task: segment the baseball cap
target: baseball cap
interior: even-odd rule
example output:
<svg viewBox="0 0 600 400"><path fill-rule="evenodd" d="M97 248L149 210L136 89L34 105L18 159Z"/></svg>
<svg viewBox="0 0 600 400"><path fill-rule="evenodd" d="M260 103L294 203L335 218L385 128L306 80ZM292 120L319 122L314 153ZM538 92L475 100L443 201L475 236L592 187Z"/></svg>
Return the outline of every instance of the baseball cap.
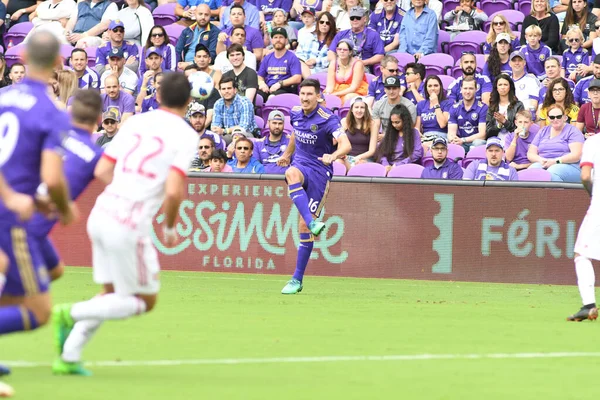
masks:
<svg viewBox="0 0 600 400"><path fill-rule="evenodd" d="M365 102L365 98L362 96L356 96L358 97L354 97L351 101L350 106L354 105L357 102Z"/></svg>
<svg viewBox="0 0 600 400"><path fill-rule="evenodd" d="M271 32L271 37L273 37L276 35L280 35L284 36L287 40L288 36L286 29L285 29L281 27L275 27L277 28L273 28Z"/></svg>
<svg viewBox="0 0 600 400"><path fill-rule="evenodd" d="M384 82L384 87L401 87L401 83L399 77L395 76L391 76L387 78L386 78Z"/></svg>
<svg viewBox="0 0 600 400"><path fill-rule="evenodd" d="M233 128L231 132L232 137L238 136L241 135L247 137L245 138L250 138L254 137L243 128L239 127L235 127L237 128Z"/></svg>
<svg viewBox="0 0 600 400"><path fill-rule="evenodd" d="M102 121L111 120L118 122L120 121L119 117L116 112L112 111L113 110L108 110L102 114Z"/></svg>
<svg viewBox="0 0 600 400"><path fill-rule="evenodd" d="M124 24L121 20L117 19L115 20L111 20L110 24L109 25L109 30L113 30L118 27L123 27L121 28L125 29Z"/></svg>
<svg viewBox="0 0 600 400"><path fill-rule="evenodd" d="M124 58L124 51L123 47L119 47L121 48L112 48L109 53L109 58L116 57L120 58Z"/></svg>
<svg viewBox="0 0 600 400"><path fill-rule="evenodd" d="M496 38L495 42L498 43L503 40L509 43L511 43L511 39L509 34L504 32L503 32L499 34L498 34Z"/></svg>
<svg viewBox="0 0 600 400"><path fill-rule="evenodd" d="M155 54L162 57L162 55L156 47L152 46L153 47L149 47L147 51L146 57L147 59L150 55Z"/></svg>
<svg viewBox="0 0 600 400"><path fill-rule="evenodd" d="M502 140L496 136L488 138L486 144L486 149L492 146L497 146L503 150L504 150Z"/></svg>
<svg viewBox="0 0 600 400"><path fill-rule="evenodd" d="M592 79L590 82L589 87L588 85L588 90L594 88L600 88L600 79Z"/></svg>
<svg viewBox="0 0 600 400"><path fill-rule="evenodd" d="M206 115L206 110L204 104L203 106L200 102L193 100L188 107L188 111L187 114L188 118L197 113L202 113L200 114Z"/></svg>
<svg viewBox="0 0 600 400"><path fill-rule="evenodd" d="M316 11L314 7L303 7L303 9L301 15L305 13L308 13L314 16L316 15Z"/></svg>
<svg viewBox="0 0 600 400"><path fill-rule="evenodd" d="M509 59L511 60L516 57L520 57L521 59L525 60L525 58L524 54L520 51L513 51L510 55Z"/></svg>
<svg viewBox="0 0 600 400"><path fill-rule="evenodd" d="M278 110L274 110L270 112L268 116L268 121L272 120L276 120L285 121L285 119L284 114L280 111Z"/></svg>
<svg viewBox="0 0 600 400"><path fill-rule="evenodd" d="M435 146L436 145L441 144L446 147L447 147L447 142L445 138L441 137L436 137L433 141L431 147Z"/></svg>
<svg viewBox="0 0 600 400"><path fill-rule="evenodd" d="M363 17L366 15L366 11L363 7L357 6L353 7L352 7L349 13L349 17Z"/></svg>

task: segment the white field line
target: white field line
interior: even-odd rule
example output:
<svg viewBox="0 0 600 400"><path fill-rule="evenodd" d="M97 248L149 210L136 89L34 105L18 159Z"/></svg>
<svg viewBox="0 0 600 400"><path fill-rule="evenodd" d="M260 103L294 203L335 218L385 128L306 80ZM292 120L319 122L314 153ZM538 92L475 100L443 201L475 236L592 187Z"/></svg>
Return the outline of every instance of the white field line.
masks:
<svg viewBox="0 0 600 400"><path fill-rule="evenodd" d="M510 359L537 359L560 358L600 358L600 352L541 352L536 353L500 353L478 354L426 354L404 355L387 355L379 356L375 355L355 356L332 356L298 357L252 358L199 359L169 360L125 361L101 361L85 363L90 367L141 367L207 365L233 365L256 364L280 364L313 363L356 362L407 361L456 360ZM4 361L0 360L0 364L17 368L27 368L50 367L52 363L44 362L12 361Z"/></svg>

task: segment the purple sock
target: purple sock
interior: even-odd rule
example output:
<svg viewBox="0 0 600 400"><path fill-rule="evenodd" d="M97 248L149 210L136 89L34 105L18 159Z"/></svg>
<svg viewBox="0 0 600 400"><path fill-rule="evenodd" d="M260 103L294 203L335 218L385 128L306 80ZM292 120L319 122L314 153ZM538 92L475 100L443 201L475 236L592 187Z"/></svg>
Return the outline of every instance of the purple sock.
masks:
<svg viewBox="0 0 600 400"><path fill-rule="evenodd" d="M313 217L310 211L309 206L307 194L300 183L296 183L288 186L288 192L291 199L297 208L300 214L308 227L313 220Z"/></svg>
<svg viewBox="0 0 600 400"><path fill-rule="evenodd" d="M300 244L298 250L297 259L297 263L295 271L293 278L302 281L306 267L310 258L311 253L313 248L314 241L312 234L308 233L300 233Z"/></svg>
<svg viewBox="0 0 600 400"><path fill-rule="evenodd" d="M32 330L38 327L37 321L33 313L29 310L22 306L8 306L0 308L0 335L15 332Z"/></svg>

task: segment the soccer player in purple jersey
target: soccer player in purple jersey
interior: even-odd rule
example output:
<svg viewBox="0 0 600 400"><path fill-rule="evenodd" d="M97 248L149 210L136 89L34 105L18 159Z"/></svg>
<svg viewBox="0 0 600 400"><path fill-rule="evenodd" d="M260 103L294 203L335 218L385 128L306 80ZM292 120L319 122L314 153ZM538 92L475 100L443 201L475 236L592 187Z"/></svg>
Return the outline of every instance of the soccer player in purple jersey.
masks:
<svg viewBox="0 0 600 400"><path fill-rule="evenodd" d="M324 223L316 220L319 216L324 206L329 187L329 182L333 175L332 163L337 159L346 155L351 151L351 143L343 131L339 118L328 109L318 104L320 96L320 85L318 81L313 79L306 79L299 85L301 106L293 107L291 114L291 120L293 131L289 145L277 165L286 166L290 164L291 155L295 156L285 174L290 198L296 206L301 216L299 222L300 242L295 273L292 278L282 290L282 294L297 294L303 289L302 281L313 247L314 236L318 236L325 227ZM337 150L335 150L335 142L337 142Z"/></svg>

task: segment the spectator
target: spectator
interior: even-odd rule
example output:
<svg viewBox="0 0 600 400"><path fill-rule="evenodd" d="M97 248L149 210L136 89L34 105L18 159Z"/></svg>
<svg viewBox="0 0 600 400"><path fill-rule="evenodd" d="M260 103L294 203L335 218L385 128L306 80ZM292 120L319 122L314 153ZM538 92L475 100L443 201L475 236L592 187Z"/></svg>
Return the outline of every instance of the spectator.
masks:
<svg viewBox="0 0 600 400"><path fill-rule="evenodd" d="M583 104L578 112L577 123L575 124L576 128L585 134L585 138L588 138L600 132L600 80L594 77L589 84L589 92L590 102Z"/></svg>
<svg viewBox="0 0 600 400"><path fill-rule="evenodd" d="M349 11L353 8L362 5L365 10L369 8L370 2L368 6L362 2L358 0L339 0L339 4L333 4L330 11L329 11L334 18L335 24L340 31L344 30L348 30L352 28L350 21Z"/></svg>
<svg viewBox="0 0 600 400"><path fill-rule="evenodd" d="M484 12L476 7L475 0L461 0L455 9L449 11L444 15L443 20L451 25L454 31L466 31L481 30L484 22L487 21L488 17Z"/></svg>
<svg viewBox="0 0 600 400"><path fill-rule="evenodd" d="M516 129L515 122L515 118L517 113L525 108L522 103L516 96L515 91L515 85L512 79L507 74L501 74L495 80L486 119L486 125L487 137L495 136L503 139L508 132L512 132Z"/></svg>
<svg viewBox="0 0 600 400"><path fill-rule="evenodd" d="M53 71L52 75L48 81L48 85L51 90L52 99L56 102L58 101L59 92L58 81L58 75L57 70Z"/></svg>
<svg viewBox="0 0 600 400"><path fill-rule="evenodd" d="M102 126L103 130L101 131L102 135L97 139L95 144L100 147L105 148L113 139L118 132L119 128L119 117L117 113L113 110L109 110L104 112L102 116Z"/></svg>
<svg viewBox="0 0 600 400"><path fill-rule="evenodd" d="M289 145L290 139L284 132L284 127L285 117L281 111L275 110L269 113L267 122L268 126L268 136L260 140L255 141L253 153L253 157L261 163L264 167L264 173L271 174L284 174L288 167L279 166L277 162L284 153L286 149Z"/></svg>
<svg viewBox="0 0 600 400"><path fill-rule="evenodd" d="M78 89L78 80L75 72L70 70L61 70L57 72L58 94L58 100L62 108L66 108L68 100L72 97L73 93Z"/></svg>
<svg viewBox="0 0 600 400"><path fill-rule="evenodd" d="M214 25L210 23L210 9L206 4L202 4L195 9L196 23L184 29L177 42L176 47L177 66L181 70L183 70L194 61L197 49L199 45L205 46L209 51L210 59L215 60L217 52L217 39L221 31Z"/></svg>
<svg viewBox="0 0 600 400"><path fill-rule="evenodd" d="M202 71L206 73L213 79L214 87L218 87L222 75L220 71L215 70L211 68L212 61L210 53L208 48L202 44L197 45L194 60L195 65L198 66L199 71Z"/></svg>
<svg viewBox="0 0 600 400"><path fill-rule="evenodd" d="M30 22L30 14L34 13L38 5L38 1L34 0L2 0L6 7L6 14L10 15L11 23L12 25L24 22Z"/></svg>
<svg viewBox="0 0 600 400"><path fill-rule="evenodd" d="M510 64L512 71L512 77L515 87L515 96L522 102L525 109L530 111L534 116L537 110L538 102L537 97L539 93L539 89L540 85L538 80L534 75L526 73L526 64L524 54L519 51L515 51L511 53L510 60Z"/></svg>
<svg viewBox="0 0 600 400"><path fill-rule="evenodd" d="M201 105L205 107L206 111L206 118L205 127L211 126L214 114L213 110L216 102L221 98L219 91L216 87L211 90L211 92L206 99L201 100L197 100ZM199 67L194 64L185 67L184 74L187 78L194 73L199 71Z"/></svg>
<svg viewBox="0 0 600 400"><path fill-rule="evenodd" d="M100 87L102 91L105 86L105 79L112 74L118 77L119 83L123 90L132 95L135 93L138 82L138 78L137 74L128 68L124 68L125 64L125 58L122 46L121 48L113 48L109 57L109 62L110 68L107 68L102 75L100 81Z"/></svg>
<svg viewBox="0 0 600 400"><path fill-rule="evenodd" d="M366 97L365 101L369 107L372 107L374 102L379 100L385 95L384 80L391 76L397 76L401 73L398 65L398 61L394 56L386 55L382 60L380 67L381 75L372 80L368 88L368 97ZM401 88L400 95L403 94L405 84L406 84L404 77L399 77L400 79Z"/></svg>
<svg viewBox="0 0 600 400"><path fill-rule="evenodd" d="M226 146L225 141L218 134L206 129L206 119L207 115L206 108L198 101L195 100L190 103L186 117L189 123L198 134L199 138L206 137L211 138L215 149L225 150Z"/></svg>
<svg viewBox="0 0 600 400"><path fill-rule="evenodd" d="M135 110L135 100L131 94L124 90L121 90L117 75L108 75L104 81L105 85L104 91L101 95L103 100L103 112L109 111L111 110L115 112L120 122L125 122L127 118L134 114Z"/></svg>
<svg viewBox="0 0 600 400"><path fill-rule="evenodd" d="M597 35L595 39L593 40L592 51L592 56L591 54L592 60L596 55L600 54L600 36ZM600 28L600 21L595 22L595 29L597 33Z"/></svg>
<svg viewBox="0 0 600 400"><path fill-rule="evenodd" d="M65 32L67 41L79 48L92 47L99 47L102 43L101 35L107 30L111 21L117 19L118 11L116 4L108 0L79 0L77 4L77 10L73 12L65 28Z"/></svg>
<svg viewBox="0 0 600 400"><path fill-rule="evenodd" d="M413 120L410 111L404 105L399 104L392 109L390 115L390 122L388 125L383 138L375 153L375 160L385 166L388 172L394 166L412 163L420 163L423 153L419 132L413 128Z"/></svg>
<svg viewBox="0 0 600 400"><path fill-rule="evenodd" d="M362 61L365 66L365 71L370 72L374 65L380 63L383 58L384 52L384 45L378 33L372 29L366 26L366 10L361 7L353 7L350 11L351 29L338 32L330 45L328 52L328 57L330 62L335 60L337 45L342 39L349 39L354 45L355 56Z"/></svg>
<svg viewBox="0 0 600 400"><path fill-rule="evenodd" d="M246 40L246 30L242 27L234 27L230 37L230 44L226 51L218 52L221 44L216 45L218 54L213 66L213 69L220 71L223 74L230 71L234 68L231 61L229 59L231 46L240 46L234 48L238 49L241 48L241 60L237 60L242 63L256 74L257 63L257 59L255 54L244 47Z"/></svg>
<svg viewBox="0 0 600 400"><path fill-rule="evenodd" d="M252 4L246 0L233 0L233 4L231 6L225 7L221 17L221 20L219 28L222 30L225 30L233 25L230 19L230 13L232 9L236 6L240 6L243 8L246 19L247 25L257 30L261 30L260 22L260 15L258 9Z"/></svg>
<svg viewBox="0 0 600 400"><path fill-rule="evenodd" d="M300 62L294 53L286 49L287 37L287 32L281 28L274 28L271 33L275 51L265 57L259 68L258 74L259 88L259 93L265 101L271 96L283 93L297 93L297 86L302 80Z"/></svg>
<svg viewBox="0 0 600 400"><path fill-rule="evenodd" d="M559 21L556 15L551 12L551 8L548 0L535 0L531 2L531 10L530 15L526 16L521 27L521 34L520 43L524 45L526 44L527 29L531 26L536 26L540 28L541 32L541 42L546 46L550 48L553 53L560 53L560 36Z"/></svg>
<svg viewBox="0 0 600 400"><path fill-rule="evenodd" d="M226 173L233 172L233 170L227 163L227 155L224 150L216 149L211 155L209 172L221 172Z"/></svg>
<svg viewBox="0 0 600 400"><path fill-rule="evenodd" d="M305 80L312 74L326 71L330 62L328 56L329 48L336 34L336 25L333 16L327 12L323 12L319 16L315 32L311 34L310 39L304 40L300 38L296 54L301 63L302 72L302 76Z"/></svg>
<svg viewBox="0 0 600 400"><path fill-rule="evenodd" d="M512 31L508 20L500 13L495 16L490 26L486 40L483 45L483 52L486 56L486 62L494 44L498 43L498 36L502 33L506 33L502 37L511 45L511 49L517 50L521 46L520 41ZM493 80L494 76L490 79Z"/></svg>
<svg viewBox="0 0 600 400"><path fill-rule="evenodd" d="M193 160L190 166L189 171L196 172L200 171L207 172L210 170L210 161L212 153L215 149L215 145L213 139L209 136L204 136L199 140L197 157Z"/></svg>
<svg viewBox="0 0 600 400"><path fill-rule="evenodd" d="M142 103L145 98L152 95L155 91L154 80L155 82L155 77L163 72L161 66L163 62L161 52L156 48L151 46L146 53L147 55L144 61L147 67L146 72L142 76L137 89L138 93L136 100L136 104L139 106L138 111L141 110Z"/></svg>
<svg viewBox="0 0 600 400"><path fill-rule="evenodd" d="M75 1L71 0L47 0L38 4L37 8L31 14L29 18L33 24L33 27L30 31L22 43L27 43L32 34L38 31L47 31L51 33L65 45L67 41L64 35L64 27L73 12L77 7Z"/></svg>
<svg viewBox="0 0 600 400"><path fill-rule="evenodd" d="M417 104L417 118L415 127L422 135L421 140L426 149L436 137L442 137L447 138L447 129L450 110L452 106L452 102L445 99L445 94L442 83L439 77L435 75L427 77L424 84L425 88L424 99Z"/></svg>
<svg viewBox="0 0 600 400"><path fill-rule="evenodd" d="M416 112L416 108L412 102L404 97L400 96L400 89L401 83L399 77L395 76L390 76L384 80L384 88L386 96L376 102L373 107L373 123L371 133L373 135L377 135L381 132L386 132L389 124L390 113L395 106L400 104L405 106L411 115L412 121L411 127L415 125L417 116ZM380 136L378 142L382 137Z"/></svg>
<svg viewBox="0 0 600 400"><path fill-rule="evenodd" d="M496 77L502 73L511 74L512 70L509 63L510 56L512 49L510 42L510 37L506 33L502 33L497 36L495 45L492 49L489 57L483 68L482 74L488 77L490 81L494 81Z"/></svg>
<svg viewBox="0 0 600 400"><path fill-rule="evenodd" d="M347 170L357 164L368 162L374 162L374 156L377 146L377 140L378 136L371 133L371 128L373 121L369 108L363 97L355 97L352 101L349 111L345 118L341 120L342 129L346 132L348 138L352 146L350 153L343 159L339 159L335 161L344 164Z"/></svg>
<svg viewBox="0 0 600 400"><path fill-rule="evenodd" d="M544 62L552 56L552 51L549 46L544 45L540 42L542 35L541 28L535 25L532 25L527 28L526 37L527 41L526 45L522 46L520 50L525 56L527 71L535 76L541 81L546 78L545 71ZM537 0L541 2L545 0Z"/></svg>
<svg viewBox="0 0 600 400"><path fill-rule="evenodd" d="M135 44L124 40L125 32L124 23L120 20L110 21L109 30L107 31L108 41L99 46L96 53L96 64L95 69L101 77L103 73L104 73L114 49L121 49L124 57L126 61L125 66L133 72L137 73L139 68L139 59L138 48Z"/></svg>
<svg viewBox="0 0 600 400"><path fill-rule="evenodd" d="M369 27L379 33L384 45L384 51L388 53L398 49L399 45L399 35L400 28L405 12L404 10L398 7L395 0L383 0L383 8L374 12L371 16L369 24Z"/></svg>
<svg viewBox="0 0 600 400"><path fill-rule="evenodd" d="M303 42L306 44L312 40L313 34L316 30L316 12L314 7L304 7L301 15L301 19L304 26L298 31L298 43Z"/></svg>
<svg viewBox="0 0 600 400"><path fill-rule="evenodd" d="M463 180L489 180L512 181L518 181L518 175L516 169L511 166L505 161L503 161L504 155L504 150L502 140L497 137L490 137L486 143L486 160L476 160L469 164L463 176Z"/></svg>
<svg viewBox="0 0 600 400"><path fill-rule="evenodd" d="M244 173L261 174L265 173L265 168L256 158L252 157L254 144L251 140L246 137L240 137L235 142L235 157L227 163L233 170L233 172L240 173Z"/></svg>
<svg viewBox="0 0 600 400"><path fill-rule="evenodd" d="M581 107L582 105L591 101L588 91L589 86L590 82L594 79L600 79L600 55L598 55L593 59L592 69L593 75L582 79L576 84L573 94L575 102Z"/></svg>
<svg viewBox="0 0 600 400"><path fill-rule="evenodd" d="M272 32L272 29L279 28L285 29L288 35L288 43L286 46L287 49L294 50L296 49L298 43L297 36L295 30L290 27L287 22L287 15L285 11L277 8L273 15L273 20L267 23L263 34L265 47L263 51L263 57L272 52L273 50L273 45L270 36L270 32Z"/></svg>
<svg viewBox="0 0 600 400"><path fill-rule="evenodd" d="M541 83L541 84L538 96L538 103L543 101L546 94L549 86L551 82L558 78L561 78L561 68L559 59L555 57L551 57L546 60L544 64L545 70L545 79ZM575 90L575 85L573 81L567 79L567 82L571 91Z"/></svg>
<svg viewBox="0 0 600 400"><path fill-rule="evenodd" d="M290 25L296 29L302 28L301 22L296 21L302 12L305 7L314 7L316 13L319 14L322 12L331 12L332 10L333 0L294 0L292 7L290 10Z"/></svg>
<svg viewBox="0 0 600 400"><path fill-rule="evenodd" d="M448 142L459 145L462 145L467 153L471 147L485 144L486 130L486 116L488 112L488 106L481 102L475 100L476 86L476 80L472 77L465 77L461 83L461 88L462 100L456 104L454 104L450 110L448 125Z"/></svg>
<svg viewBox="0 0 600 400"><path fill-rule="evenodd" d="M405 79L407 88L403 95L405 98L409 99L412 103L416 105L420 101L424 99L424 90L423 81L425 78L425 74L426 70L424 65L419 63L408 63L405 67Z"/></svg>
<svg viewBox="0 0 600 400"><path fill-rule="evenodd" d="M125 0L126 5L127 6L118 11L118 17L127 27L125 39L139 46L141 46L147 42L150 32L154 24L154 20L151 12L144 0Z"/></svg>
<svg viewBox="0 0 600 400"><path fill-rule="evenodd" d="M9 80L11 85L12 84L17 84L21 82L25 77L26 70L24 65L20 63L14 63L10 68L8 75Z"/></svg>
<svg viewBox="0 0 600 400"><path fill-rule="evenodd" d="M0 53L0 88L6 87L6 86L10 85L10 83L8 77L8 72L5 59L3 53Z"/></svg>
<svg viewBox="0 0 600 400"><path fill-rule="evenodd" d="M566 40L569 47L563 52L562 69L562 75L573 81L586 75L587 71L587 64L589 64L589 53L581 46L583 39L583 35L579 27L576 26L570 29L569 29L566 35Z"/></svg>
<svg viewBox="0 0 600 400"><path fill-rule="evenodd" d="M581 158L583 143L585 139L582 133L576 128L566 123L566 119L564 109L559 104L553 104L548 109L548 117L550 120L550 125L545 127L540 130L529 147L528 154L529 161L533 163L529 168L542 168L548 170L551 174L552 181L580 183L580 171L579 162ZM592 86L600 88L600 81Z"/></svg>
<svg viewBox="0 0 600 400"><path fill-rule="evenodd" d="M217 53L225 52L227 47L228 47L233 43L232 38L234 34L234 27L236 35L242 35L238 28L244 28L244 40L243 44L246 50L251 52L255 55L257 62L261 61L263 57L264 41L263 34L261 31L246 24L246 17L244 9L238 5L233 5L231 8L231 22L230 26L219 33L216 48ZM235 43L240 43L239 36Z"/></svg>
<svg viewBox="0 0 600 400"><path fill-rule="evenodd" d="M516 121L516 129L512 132L508 133L504 141L505 155L505 159L516 171L528 168L531 164L527 156L528 150L537 133L531 132L532 118L531 113L525 110L517 112L515 123Z"/></svg>
<svg viewBox="0 0 600 400"><path fill-rule="evenodd" d="M197 20L195 12L200 5L206 5L209 9L211 19L218 18L221 6L221 1L217 0L177 0L175 8L175 15L181 19L176 23L189 27Z"/></svg>
<svg viewBox="0 0 600 400"><path fill-rule="evenodd" d="M561 24L563 22L566 15L566 11L568 7L569 0L551 0L551 7L553 12L554 12L558 19Z"/></svg>
<svg viewBox="0 0 600 400"><path fill-rule="evenodd" d="M404 17L400 28L399 39L400 43L399 48L399 52L413 54L418 61L424 55L436 52L438 41L438 19L434 11L425 4L425 0L412 0L413 7L407 11Z"/></svg>
<svg viewBox="0 0 600 400"><path fill-rule="evenodd" d="M260 20L266 22L265 29L267 28L269 22L274 20L274 14L279 10L283 10L287 13L291 9L293 4L293 0L258 0L254 3L258 9L261 16Z"/></svg>
<svg viewBox="0 0 600 400"><path fill-rule="evenodd" d="M475 54L471 52L463 52L460 59L460 64L462 75L452 82L449 86L447 96L449 100L455 103L462 99L461 88L462 80L468 77L472 77L475 78L477 90L475 99L489 105L490 94L492 90L492 85L490 80L487 76L477 72L477 64Z"/></svg>
<svg viewBox="0 0 600 400"><path fill-rule="evenodd" d="M244 50L241 44L232 44L228 49L226 53L229 61L233 67L233 69L223 74L223 77L228 77L233 78L236 85L237 93L247 98L252 102L254 102L258 87L258 78L255 70L245 65L244 60Z"/></svg>
<svg viewBox="0 0 600 400"><path fill-rule="evenodd" d="M169 36L163 26L155 25L151 30L145 45L142 50L141 57L142 61L146 59L148 49L153 47L157 49L162 58L161 70L166 71L175 71L177 67L175 47L170 42ZM146 63L140 63L139 72L140 76L143 76L146 71Z"/></svg>
<svg viewBox="0 0 600 400"><path fill-rule="evenodd" d="M254 107L251 101L244 97L238 95L233 78L222 78L219 88L222 98L217 101L214 106L214 120L212 124L212 131L224 137L227 143L231 143L233 129L237 127L244 129L247 132L258 135L254 114Z"/></svg>
<svg viewBox="0 0 600 400"><path fill-rule="evenodd" d="M433 10L435 14L438 21L441 21L442 17L443 5L440 0L425 0L425 4L432 10ZM409 10L413 7L412 0L398 0L398 5L404 10Z"/></svg>
<svg viewBox="0 0 600 400"><path fill-rule="evenodd" d="M354 53L353 42L347 39L344 39L338 42L335 61L329 65L328 69L327 84L323 93L338 96L343 104L357 96L363 96L367 94L368 88L368 83L362 61L353 56Z"/></svg>
<svg viewBox="0 0 600 400"><path fill-rule="evenodd" d="M583 35L583 41L582 46L586 49L592 49L593 40L597 37L597 33L595 30L595 25L597 18L592 12L588 10L587 4L585 0L570 0L566 13L565 19L561 31L562 38L566 39L567 31L570 30L573 25L578 25ZM563 42L562 47L567 49L567 44Z"/></svg>
<svg viewBox="0 0 600 400"><path fill-rule="evenodd" d="M538 125L543 126L547 125L547 111L552 104L558 104L562 106L565 111L567 119L567 123L574 125L576 125L579 112L579 108L574 101L573 95L566 80L563 78L558 78L551 83L538 113Z"/></svg>
<svg viewBox="0 0 600 400"><path fill-rule="evenodd" d="M142 113L158 109L160 106L160 104L157 97L157 93L160 87L161 82L163 78L163 72L158 72L153 78L152 89L151 94L147 95L141 102L140 110Z"/></svg>
<svg viewBox="0 0 600 400"><path fill-rule="evenodd" d="M76 48L71 51L70 64L78 79L78 87L81 89L90 89L99 90L99 76L96 71L88 66L88 57L85 50Z"/></svg>
<svg viewBox="0 0 600 400"><path fill-rule="evenodd" d="M434 163L424 168L421 175L421 179L438 179L461 180L463 177L463 169L453 160L448 159L448 147L446 139L442 137L436 137L433 141L430 149L433 160Z"/></svg>

